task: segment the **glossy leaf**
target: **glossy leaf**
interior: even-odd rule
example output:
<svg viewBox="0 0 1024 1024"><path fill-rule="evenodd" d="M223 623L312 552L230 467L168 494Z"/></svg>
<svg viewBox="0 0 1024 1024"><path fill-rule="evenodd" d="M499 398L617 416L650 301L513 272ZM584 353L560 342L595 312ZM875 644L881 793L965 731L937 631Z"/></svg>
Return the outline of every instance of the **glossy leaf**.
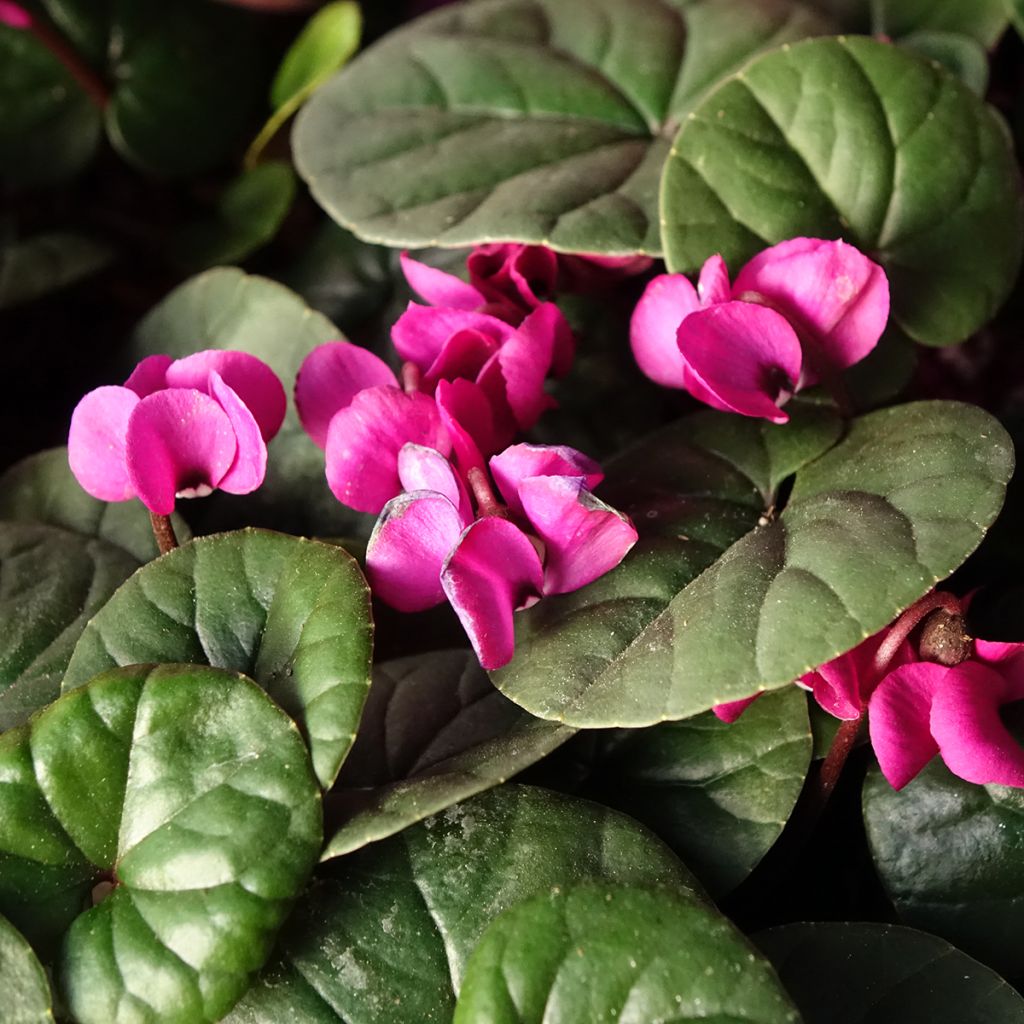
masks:
<svg viewBox="0 0 1024 1024"><path fill-rule="evenodd" d="M938 345L960 342L992 318L1016 279L1024 233L1019 177L1008 134L999 116L942 68L907 51L866 38L842 38L801 42L761 57L724 82L689 115L673 145L662 183L661 199L666 257L671 270L695 271L710 254L720 251L734 269L766 245L797 236L844 237L880 261L890 278L895 322L916 341Z"/></svg>
<svg viewBox="0 0 1024 1024"><path fill-rule="evenodd" d="M686 870L655 837L628 818L600 806L531 787L503 785L339 862L331 876L312 889L293 917L280 945L280 954L227 1019L227 1024L279 1024L291 1015L311 1024L449 1024L468 957L491 919L520 900L589 879L629 884L666 886L684 895L695 891Z"/></svg>
<svg viewBox="0 0 1024 1024"><path fill-rule="evenodd" d="M683 7L667 0L493 0L439 10L391 34L364 53L306 104L296 124L294 143L297 167L329 214L364 238L397 246L464 245L496 238L550 244L558 249L597 252L661 252L655 191L667 151L666 135L700 90L762 49L829 30L822 17L791 0L706 0Z"/></svg>
<svg viewBox="0 0 1024 1024"><path fill-rule="evenodd" d="M755 936L756 943L771 960L785 986L802 1013L804 1024L902 1024L918 1020L938 1024L1021 1024L1024 1020L1024 999L993 972L935 936L903 927L876 923L827 922L793 924L771 929Z"/></svg>
<svg viewBox="0 0 1024 1024"><path fill-rule="evenodd" d="M372 636L368 588L353 558L338 547L264 531L250 530L198 539L143 567L90 622L78 643L63 682L65 692L84 685L95 674L118 665L183 662L245 672L298 721L308 739L317 776L328 787L352 744L369 683Z"/></svg>
<svg viewBox="0 0 1024 1024"><path fill-rule="evenodd" d="M875 412L854 421L844 441L798 471L789 502L779 518L765 514L757 483L740 468L761 444L760 433L792 427L750 426L742 455L710 452L707 438L694 445L686 419L611 464L605 500L629 513L641 532L641 542L618 569L573 595L544 601L517 616L516 657L493 677L502 692L534 714L580 727L641 726L688 717L716 705L787 684L881 628L958 566L979 542L1000 508L1013 461L1011 441L996 421L977 408L956 403L926 401ZM733 437L745 421L724 417L723 437Z"/></svg>
<svg viewBox="0 0 1024 1024"><path fill-rule="evenodd" d="M342 822L327 842L322 859L340 856L393 834L410 825L503 782L551 752L574 735L573 729L533 718L496 691L472 651L448 649L400 659L374 666L373 680L354 746L329 797L331 817Z"/></svg>
<svg viewBox="0 0 1024 1024"><path fill-rule="evenodd" d="M963 3L958 0L871 0L873 32L899 37L926 30L958 33L969 36L986 47L993 47L1006 28L1008 17L1006 0L973 0L969 3Z"/></svg>
<svg viewBox="0 0 1024 1024"><path fill-rule="evenodd" d="M5 918L0 917L0 993L2 993L5 1024L53 1024L50 986L45 971L26 940Z"/></svg>
<svg viewBox="0 0 1024 1024"><path fill-rule="evenodd" d="M876 870L905 922L942 936L961 949L1019 984L1024 978L1024 918L1020 913L1021 895L1019 880L1024 866L1024 793L1018 789L970 784L954 776L936 759L913 782L897 793L874 768L868 775L863 792L864 820Z"/></svg>
<svg viewBox="0 0 1024 1024"><path fill-rule="evenodd" d="M710 711L691 719L613 735L588 787L588 795L623 810L649 826L683 858L715 897L727 893L745 878L779 837L799 797L811 759L812 741L805 694L793 686L758 700L733 725L719 721Z"/></svg>
<svg viewBox="0 0 1024 1024"><path fill-rule="evenodd" d="M114 257L111 248L88 237L67 232L49 232L0 246L0 310L29 302L82 280L105 268Z"/></svg>
<svg viewBox="0 0 1024 1024"><path fill-rule="evenodd" d="M138 566L138 560L122 548L101 540L34 523L0 522L0 731L17 724L59 695L61 679L75 646L91 618Z"/></svg>
<svg viewBox="0 0 1024 1024"><path fill-rule="evenodd" d="M213 669L181 666L137 667L105 674L54 704L29 724L0 737L0 910L44 942L66 931L56 965L57 980L73 1018L81 1024L127 1024L143 1019L159 1024L217 1021L230 1008L267 957L275 933L314 865L322 833L319 795L304 748L293 723L248 679ZM90 892L101 879L114 883L104 899L97 891Z"/></svg>
<svg viewBox="0 0 1024 1024"><path fill-rule="evenodd" d="M672 892L628 886L591 883L540 894L505 911L488 927L469 962L452 1024L590 1024L594 1021L742 1021L760 1024L795 1024L800 1018L772 970L728 920L713 909Z"/></svg>

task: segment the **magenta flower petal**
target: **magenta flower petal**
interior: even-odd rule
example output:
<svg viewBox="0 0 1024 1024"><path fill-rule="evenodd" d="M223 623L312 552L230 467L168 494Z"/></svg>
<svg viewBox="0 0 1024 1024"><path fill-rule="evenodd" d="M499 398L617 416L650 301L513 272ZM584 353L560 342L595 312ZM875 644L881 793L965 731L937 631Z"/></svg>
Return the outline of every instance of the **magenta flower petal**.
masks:
<svg viewBox="0 0 1024 1024"><path fill-rule="evenodd" d="M448 459L433 449L411 443L403 446L398 456L398 475L405 492L429 491L438 493L446 497L459 511L465 527L472 521L472 509L467 491Z"/></svg>
<svg viewBox="0 0 1024 1024"><path fill-rule="evenodd" d="M551 476L526 478L519 487L519 496L526 516L545 546L544 567L544 594L567 593L582 587L603 575L619 564L638 539L637 532L627 517L599 500L583 487L583 479Z"/></svg>
<svg viewBox="0 0 1024 1024"><path fill-rule="evenodd" d="M157 355L147 356L138 364L124 385L136 393L140 399L167 387L167 371L174 361L168 355Z"/></svg>
<svg viewBox="0 0 1024 1024"><path fill-rule="evenodd" d="M167 387L175 388L194 388L212 395L211 378L215 372L245 405L259 426L263 439L268 442L279 430L286 412L287 400L282 384L272 369L260 359L245 352L222 350L205 350L175 361L166 370Z"/></svg>
<svg viewBox="0 0 1024 1024"><path fill-rule="evenodd" d="M889 286L884 270L854 247L842 241L796 238L771 247L754 257L738 274L732 293L739 298L755 293L794 324L832 367L843 369L861 360L874 348L886 325L890 304ZM808 352L808 364L814 369L815 353Z"/></svg>
<svg viewBox="0 0 1024 1024"><path fill-rule="evenodd" d="M869 702L869 730L871 742L883 774L895 789L901 789L919 773L939 750L930 728L932 698L949 669L935 663L918 662L901 666L887 675L872 693Z"/></svg>
<svg viewBox="0 0 1024 1024"><path fill-rule="evenodd" d="M476 521L466 530L445 564L441 577L444 591L463 625L482 666L486 669L497 669L511 660L514 650L513 612L531 603L541 595L543 584L543 571L539 555L528 537L507 519L490 517Z"/></svg>
<svg viewBox="0 0 1024 1024"><path fill-rule="evenodd" d="M326 473L329 486L340 502L358 511L379 513L386 503L403 490L398 473L398 455L406 443L420 444L446 455L451 449L451 442L443 426L434 400L420 393L406 394L395 387L375 387L360 391L347 406L335 414L329 426L326 442Z"/></svg>
<svg viewBox="0 0 1024 1024"><path fill-rule="evenodd" d="M487 300L483 294L470 284L456 276L413 259L405 251L400 254L401 269L410 287L428 303L435 306L466 310L474 310L486 304Z"/></svg>
<svg viewBox="0 0 1024 1024"><path fill-rule="evenodd" d="M441 582L441 573L446 559L458 542L464 526L459 510L445 497L438 493L419 491L398 496L387 503L375 526L367 547L366 560L367 577L374 593L393 608L405 612L421 611L441 603L446 598Z"/></svg>
<svg viewBox="0 0 1024 1024"><path fill-rule="evenodd" d="M492 303L506 303L526 309L532 309L554 293L559 268L557 255L547 247L508 243L493 243L477 246L466 260L472 284Z"/></svg>
<svg viewBox="0 0 1024 1024"><path fill-rule="evenodd" d="M167 515L174 511L176 496L202 496L216 488L234 463L237 447L236 436L229 416L215 399L196 389L173 388L153 394L138 402L128 421L126 437L126 461L131 484L143 504L156 514Z"/></svg>
<svg viewBox="0 0 1024 1024"><path fill-rule="evenodd" d="M1008 699L1007 687L998 673L989 667L968 661L946 671L935 691L931 706L930 728L943 759L954 774L972 783L1024 787L1024 750L1001 721L1000 708Z"/></svg>
<svg viewBox="0 0 1024 1024"><path fill-rule="evenodd" d="M106 386L91 391L80 400L72 415L68 443L68 454L71 471L86 492L101 501L122 501L134 497L136 493L128 473L125 450L128 423L131 415L140 400L135 392L126 387Z"/></svg>
<svg viewBox="0 0 1024 1024"><path fill-rule="evenodd" d="M313 349L305 359L299 371L295 386L295 404L303 427L315 443L322 448L326 447L329 425L335 414L349 405L357 394L364 389L399 385L396 376L386 363L370 351L348 342L339 341L325 343Z"/></svg>
<svg viewBox="0 0 1024 1024"><path fill-rule="evenodd" d="M577 450L567 446L550 446L521 443L510 447L490 459L490 470L505 501L512 510L518 513L523 511L519 493L520 484L528 478L542 476L580 477L588 490L594 489L603 479L604 475L598 463Z"/></svg>
<svg viewBox="0 0 1024 1024"><path fill-rule="evenodd" d="M456 332L444 344L440 353L423 377L423 388L428 392L434 391L439 380L452 380L459 378L475 379L491 357L498 351L499 342L491 336L476 330L468 329Z"/></svg>
<svg viewBox="0 0 1024 1024"><path fill-rule="evenodd" d="M718 719L728 724L732 724L739 719L748 707L763 694L757 693L750 697L730 702L714 705L711 710Z"/></svg>
<svg viewBox="0 0 1024 1024"><path fill-rule="evenodd" d="M436 396L437 407L455 453L461 474L465 476L474 467L485 469L485 457L507 445L508 434L496 420L494 407L481 386L470 380L439 381Z"/></svg>
<svg viewBox="0 0 1024 1024"><path fill-rule="evenodd" d="M863 714L871 694L880 681L874 666L874 660L879 648L890 632L886 628L868 637L852 649L802 677L798 683L812 691L816 700L823 710L842 720L855 720ZM911 646L904 641L886 668L886 672L915 659Z"/></svg>
<svg viewBox="0 0 1024 1024"><path fill-rule="evenodd" d="M5 0L0 0L0 23L14 29L21 30L29 29L32 25L32 17L29 12L18 4Z"/></svg>
<svg viewBox="0 0 1024 1024"><path fill-rule="evenodd" d="M706 260L700 272L697 289L700 305L704 307L731 301L732 297L732 292L727 267L724 260L720 254L715 254Z"/></svg>
<svg viewBox="0 0 1024 1024"><path fill-rule="evenodd" d="M683 362L677 341L677 331L684 318L700 308L697 291L689 280L679 273L656 276L647 286L632 315L630 327L630 342L634 356L642 372L651 379L665 387L683 388Z"/></svg>
<svg viewBox="0 0 1024 1024"><path fill-rule="evenodd" d="M512 334L513 328L502 320L488 314L457 309L441 308L410 303L406 310L392 327L391 338L403 361L412 361L426 374L441 354L446 342L459 331L475 331L491 337L500 343Z"/></svg>
<svg viewBox="0 0 1024 1024"><path fill-rule="evenodd" d="M236 494L247 494L257 489L265 478L267 462L267 447L256 419L237 394L224 382L219 373L213 371L210 375L211 396L218 402L229 418L236 440L237 447L234 460L230 468L217 485L219 489Z"/></svg>
<svg viewBox="0 0 1024 1024"><path fill-rule="evenodd" d="M748 302L727 302L688 315L679 328L676 340L684 361L683 383L691 394L715 408L781 423L789 419L776 403L786 400L800 377L802 355L799 339L785 319L772 310Z"/></svg>

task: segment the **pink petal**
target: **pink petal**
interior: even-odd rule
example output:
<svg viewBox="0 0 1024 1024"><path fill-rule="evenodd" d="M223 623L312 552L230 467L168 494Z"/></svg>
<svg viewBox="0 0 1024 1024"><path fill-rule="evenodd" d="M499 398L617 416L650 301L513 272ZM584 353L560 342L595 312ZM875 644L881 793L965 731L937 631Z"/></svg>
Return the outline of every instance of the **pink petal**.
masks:
<svg viewBox="0 0 1024 1024"><path fill-rule="evenodd" d="M265 479L267 460L267 447L256 419L232 388L228 386L217 372L213 371L210 375L211 396L218 402L229 418L236 440L236 453L231 467L218 484L218 488L232 494L247 494L257 489Z"/></svg>
<svg viewBox="0 0 1024 1024"><path fill-rule="evenodd" d="M403 490L398 473L398 457L403 445L411 443L433 448L445 456L451 449L451 443L443 426L434 400L420 393L406 394L396 387L375 387L360 391L347 406L335 414L329 426L326 442L326 473L329 486L339 501L358 511L379 513L386 503Z"/></svg>
<svg viewBox="0 0 1024 1024"><path fill-rule="evenodd" d="M718 719L730 725L738 720L747 708L763 694L757 693L750 697L713 706L711 710Z"/></svg>
<svg viewBox="0 0 1024 1024"><path fill-rule="evenodd" d="M504 447L506 434L495 421L494 408L482 388L477 383L461 379L439 382L436 394L437 407L442 421L451 441L461 473L465 477L471 468L485 469L485 456Z"/></svg>
<svg viewBox="0 0 1024 1024"><path fill-rule="evenodd" d="M471 285L454 275L412 259L405 251L400 256L401 269L410 287L430 305L465 310L474 310L484 305L487 301L483 294Z"/></svg>
<svg viewBox="0 0 1024 1024"><path fill-rule="evenodd" d="M434 449L414 444L405 444L398 455L398 476L405 491L431 491L443 495L458 509L463 519L462 527L472 522L472 510L466 489L452 467L450 461Z"/></svg>
<svg viewBox="0 0 1024 1024"><path fill-rule="evenodd" d="M167 371L174 361L169 356L157 354L144 358L136 367L124 385L135 392L140 399L167 387Z"/></svg>
<svg viewBox="0 0 1024 1024"><path fill-rule="evenodd" d="M84 490L95 498L105 501L123 501L136 496L127 469L125 446L129 418L141 399L127 387L105 386L91 391L80 400L72 415L68 443L68 454L71 471Z"/></svg>
<svg viewBox="0 0 1024 1024"><path fill-rule="evenodd" d="M439 380L453 380L460 377L471 379L475 379L489 359L498 351L499 342L491 336L476 330L466 329L457 332L445 341L439 354L423 377L423 389L429 393L434 390Z"/></svg>
<svg viewBox="0 0 1024 1024"><path fill-rule="evenodd" d="M714 254L705 262L700 273L697 290L701 306L706 307L716 304L728 302L732 299L732 292L727 267L724 260L720 254Z"/></svg>
<svg viewBox="0 0 1024 1024"><path fill-rule="evenodd" d="M264 440L269 441L279 430L286 412L287 400L282 384L272 369L260 359L245 352L222 350L206 350L178 360L168 367L166 377L168 387L194 388L212 395L211 378L215 372L238 397L251 413L259 427Z"/></svg>
<svg viewBox="0 0 1024 1024"><path fill-rule="evenodd" d="M497 669L511 660L514 650L513 611L529 604L542 593L543 573L540 558L528 537L508 520L490 517L477 521L467 529L446 562L441 577L444 590L464 627L484 669Z"/></svg>
<svg viewBox="0 0 1024 1024"><path fill-rule="evenodd" d="M505 501L514 512L522 513L522 504L519 497L519 489L523 481L531 477L554 476L582 478L584 487L592 491L603 479L603 473L598 463L577 450L567 446L551 446L522 443L510 447L491 458L489 464L491 472Z"/></svg>
<svg viewBox="0 0 1024 1024"><path fill-rule="evenodd" d="M295 403L303 428L320 448L325 448L330 423L335 414L349 405L357 394L364 389L399 385L396 376L383 360L362 347L346 342L339 341L325 343L313 349L305 359L299 371L295 386Z"/></svg>
<svg viewBox="0 0 1024 1024"><path fill-rule="evenodd" d="M237 447L235 433L228 415L216 400L196 389L172 388L151 395L138 402L128 421L126 443L127 468L131 482L142 503L154 513L167 515L174 511L176 496L204 495L217 487L234 462Z"/></svg>
<svg viewBox="0 0 1024 1024"><path fill-rule="evenodd" d="M842 720L855 720L861 716L867 706L871 694L881 680L874 668L874 660L879 648L889 633L888 627L867 638L854 648L802 677L799 681L804 687L811 689L816 700L823 710ZM912 648L904 642L886 668L886 673L897 667L914 659Z"/></svg>
<svg viewBox="0 0 1024 1024"><path fill-rule="evenodd" d="M796 238L771 247L753 258L739 273L732 292L738 297L754 292L793 323L817 349L818 357L835 368L845 368L861 360L874 348L886 325L890 305L889 286L884 270L854 247L842 241ZM812 370L816 361L814 352L808 351L808 362Z"/></svg>
<svg viewBox="0 0 1024 1024"><path fill-rule="evenodd" d="M696 289L684 275L658 275L648 284L632 315L630 327L630 340L634 356L642 372L657 383L667 387L683 388L683 362L677 342L677 331L684 318L701 307Z"/></svg>
<svg viewBox="0 0 1024 1024"><path fill-rule="evenodd" d="M1000 716L1000 706L1008 700L1004 681L993 669L968 661L947 670L935 692L931 708L930 727L943 759L954 774L972 783L1024 787L1024 750L1008 731Z"/></svg>
<svg viewBox="0 0 1024 1024"><path fill-rule="evenodd" d="M584 489L582 478L552 477L530 477L520 484L519 495L526 516L545 546L544 567L544 594L567 593L586 585L617 566L636 542L638 534L628 518L605 504Z"/></svg>
<svg viewBox="0 0 1024 1024"><path fill-rule="evenodd" d="M797 335L784 318L770 309L747 302L727 302L693 313L683 321L677 333L678 346L684 361L683 379L686 388L693 396L715 408L784 423L789 417L779 409L777 402L788 397L800 375L802 353Z"/></svg>
<svg viewBox="0 0 1024 1024"><path fill-rule="evenodd" d="M920 662L902 666L886 675L869 699L869 730L871 742L883 774L895 789L901 789L923 769L939 749L930 729L930 719L932 698L948 669L935 663Z"/></svg>
<svg viewBox="0 0 1024 1024"><path fill-rule="evenodd" d="M0 23L14 29L21 30L29 29L33 23L32 18L28 11L19 5L8 0L0 0Z"/></svg>
<svg viewBox="0 0 1024 1024"><path fill-rule="evenodd" d="M392 327L391 335L394 345L403 361L412 361L426 374L440 355L445 344L452 336L461 331L476 331L492 338L499 343L511 335L513 328L502 320L488 314L457 309L442 308L409 303L406 310Z"/></svg>
<svg viewBox="0 0 1024 1024"><path fill-rule="evenodd" d="M464 527L459 511L447 498L438 493L420 491L398 496L387 503L375 526L367 547L366 560L367 577L374 593L393 608L405 612L421 611L441 603L446 598L441 582L441 572L446 559L458 542Z"/></svg>
<svg viewBox="0 0 1024 1024"><path fill-rule="evenodd" d="M531 310L554 293L558 272L558 259L553 252L545 247L516 244L489 244L476 247L466 260L472 284L491 302L507 302Z"/></svg>

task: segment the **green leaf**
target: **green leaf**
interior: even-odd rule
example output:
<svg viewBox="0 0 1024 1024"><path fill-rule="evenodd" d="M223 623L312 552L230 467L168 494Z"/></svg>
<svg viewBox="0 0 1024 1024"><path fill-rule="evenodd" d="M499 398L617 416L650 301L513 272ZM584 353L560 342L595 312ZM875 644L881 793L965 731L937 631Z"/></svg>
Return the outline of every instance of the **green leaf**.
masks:
<svg viewBox="0 0 1024 1024"><path fill-rule="evenodd" d="M656 193L669 135L700 89L744 63L756 51L829 30L826 20L793 0L701 0L684 8L668 0L486 0L439 10L389 35L364 53L307 103L295 124L295 162L319 203L337 220L363 238L395 246L464 245L496 239L549 244L560 250L616 253L661 252Z"/></svg>
<svg viewBox="0 0 1024 1024"><path fill-rule="evenodd" d="M84 491L70 471L66 446L46 450L29 456L7 469L0 477L0 520L38 523L102 540L127 552L138 563L150 561L159 555L147 510L137 501L106 503L93 498ZM178 542L189 540L189 529L179 515L172 516Z"/></svg>
<svg viewBox="0 0 1024 1024"><path fill-rule="evenodd" d="M515 658L492 677L503 692L533 714L580 727L644 726L688 717L718 704L781 686L852 647L888 623L954 569L974 550L999 510L1013 461L1011 441L997 422L978 408L951 402L921 402L875 412L854 421L844 441L798 471L787 507L778 519L762 514L764 435L787 432L792 426L771 427L719 414L724 442L710 452L708 438L696 445L687 419L619 458L609 469L609 487L602 497L631 514L641 533L641 542L617 569L577 593L545 600L517 617Z"/></svg>
<svg viewBox="0 0 1024 1024"><path fill-rule="evenodd" d="M591 883L543 893L512 907L491 923L469 961L452 1024L591 1024L595 1021L743 1021L752 1024L793 1024L800 1019L774 972L727 919L711 908L671 892L629 886Z"/></svg>
<svg viewBox="0 0 1024 1024"><path fill-rule="evenodd" d="M110 247L87 237L66 232L52 232L41 234L0 247L0 309L27 303L86 278L108 266L115 255Z"/></svg>
<svg viewBox="0 0 1024 1024"><path fill-rule="evenodd" d="M983 97L987 92L989 80L989 65L988 56L981 44L970 36L960 33L935 30L919 30L900 39L900 45L944 65L950 72L958 77L977 95Z"/></svg>
<svg viewBox="0 0 1024 1024"><path fill-rule="evenodd" d="M35 523L0 522L0 730L10 728L59 695L61 679L85 626L140 563L120 546Z"/></svg>
<svg viewBox="0 0 1024 1024"><path fill-rule="evenodd" d="M339 547L263 531L248 530L194 540L139 570L91 620L78 643L62 684L65 691L84 685L93 675L110 668L132 664L186 662L243 672L257 682L299 723L308 739L316 774L325 787L331 785L352 743L369 684L372 638L368 588L354 560Z"/></svg>
<svg viewBox="0 0 1024 1024"><path fill-rule="evenodd" d="M218 202L215 217L187 225L171 240L170 246L175 261L194 270L241 261L274 239L291 208L296 192L296 178L290 165L279 161L266 163L245 172L229 184Z"/></svg>
<svg viewBox="0 0 1024 1024"><path fill-rule="evenodd" d="M279 947L279 955L224 1024L279 1024L290 1016L312 1024L449 1024L467 959L490 920L512 904L556 887L590 879L628 884L666 886L691 895L697 891L691 878L666 847L635 822L607 808L536 788L510 785L491 790L368 849L338 861L332 875L310 891L290 921Z"/></svg>
<svg viewBox="0 0 1024 1024"><path fill-rule="evenodd" d="M722 896L743 881L779 837L799 797L811 759L812 739L805 695L794 687L760 698L732 725L719 721L711 712L680 722L669 723L613 736L594 776L589 780L588 795L627 812L649 826L683 858L714 897Z"/></svg>
<svg viewBox="0 0 1024 1024"><path fill-rule="evenodd" d="M341 856L397 832L418 821L503 782L547 755L574 735L574 730L531 717L495 690L472 651L447 650L395 660L374 666L373 680L354 746L328 799L332 816L344 819L326 845L322 859Z"/></svg>
<svg viewBox="0 0 1024 1024"><path fill-rule="evenodd" d="M876 923L795 923L755 935L755 942L769 958L802 1013L805 1024L905 1024L909 1021L927 1021L931 1024L1016 1024L1024 1023L1024 1000L1002 978L937 937L903 927Z"/></svg>
<svg viewBox="0 0 1024 1024"><path fill-rule="evenodd" d="M57 979L74 1020L87 1024L216 1022L229 1010L269 954L274 935L315 863L321 836L320 799L306 753L293 723L247 678L207 668L139 666L102 675L0 740L0 910L45 941L67 929L56 965ZM92 886L102 880L114 885L104 899Z"/></svg>
<svg viewBox="0 0 1024 1024"><path fill-rule="evenodd" d="M903 37L919 31L938 31L955 33L969 36L986 48L992 48L1006 29L1008 16L1005 0L970 0L969 4L958 0L871 0L873 31L895 37Z"/></svg>
<svg viewBox="0 0 1024 1024"><path fill-rule="evenodd" d="M864 819L875 867L902 917L911 925L934 932L1019 984L1024 980L1024 927L1019 880L1024 867L1024 792L1018 789L971 784L953 776L937 758L902 791L894 791L876 768L868 773L863 792Z"/></svg>
<svg viewBox="0 0 1024 1024"><path fill-rule="evenodd" d="M26 940L5 918L0 917L0 991L3 995L4 1024L53 1024L50 986L45 971Z"/></svg>
<svg viewBox="0 0 1024 1024"><path fill-rule="evenodd" d="M845 237L880 261L890 278L895 322L916 341L938 345L959 342L992 318L1016 280L1024 235L1020 183L1009 135L1000 117L943 69L904 50L868 39L842 37L794 44L756 60L721 85L689 115L673 145L662 182L661 199L666 257L672 271L695 271L709 255L720 251L734 269L765 246L796 236Z"/></svg>
<svg viewBox="0 0 1024 1024"><path fill-rule="evenodd" d="M93 157L99 140L101 120L100 114L64 68L30 33L0 25L0 183L19 188L47 186L70 179L80 172Z"/></svg>

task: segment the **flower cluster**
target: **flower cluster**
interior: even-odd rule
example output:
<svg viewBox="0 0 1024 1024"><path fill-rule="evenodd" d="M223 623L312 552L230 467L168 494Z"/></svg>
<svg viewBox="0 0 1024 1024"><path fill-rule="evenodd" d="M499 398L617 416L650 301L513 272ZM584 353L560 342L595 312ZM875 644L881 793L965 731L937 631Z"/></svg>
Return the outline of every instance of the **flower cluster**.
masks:
<svg viewBox="0 0 1024 1024"><path fill-rule="evenodd" d="M633 313L630 344L642 372L663 386L683 389L714 408L783 423L789 419L781 407L794 392L824 380L864 358L876 345L889 317L889 288L883 269L846 242L796 238L768 248L746 264L732 284L721 256L713 256L703 265L697 288L681 274L658 275L651 281Z"/></svg>

